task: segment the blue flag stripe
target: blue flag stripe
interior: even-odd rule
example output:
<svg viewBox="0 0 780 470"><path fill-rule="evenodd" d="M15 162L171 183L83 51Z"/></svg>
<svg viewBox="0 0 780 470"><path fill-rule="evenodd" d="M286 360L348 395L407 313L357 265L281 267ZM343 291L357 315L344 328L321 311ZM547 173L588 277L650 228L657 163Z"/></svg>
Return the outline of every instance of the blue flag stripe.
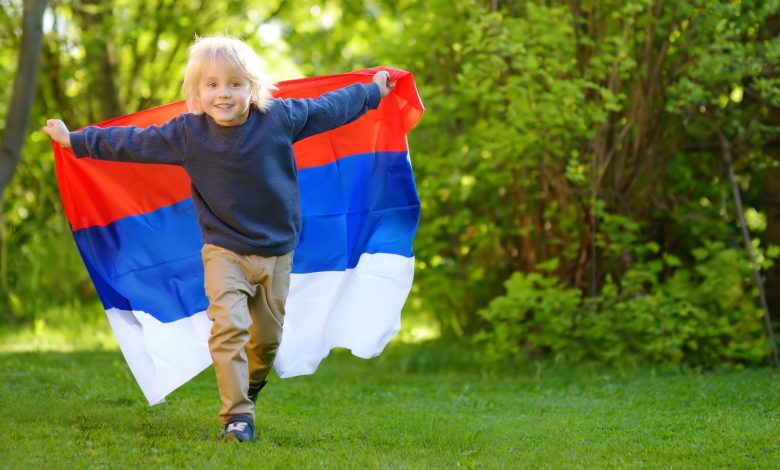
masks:
<svg viewBox="0 0 780 470"><path fill-rule="evenodd" d="M324 166L301 169L298 174L303 214L303 226L293 265L293 273L336 271L354 268L362 253L386 253L412 257L412 242L419 219L419 202L406 152L384 152L350 156ZM203 288L203 269L200 254L201 238L193 201L189 199L142 215L126 217L106 226L89 227L73 233L105 309L143 310L163 322L175 321L206 309L208 303Z"/></svg>
<svg viewBox="0 0 780 470"><path fill-rule="evenodd" d="M339 159L332 164L300 170L298 175L303 216L302 231L293 262L293 273L302 273L345 270L356 266L362 253L389 253L409 257L413 256L412 243L418 223L420 207L407 152L386 152L377 154L361 154Z"/></svg>

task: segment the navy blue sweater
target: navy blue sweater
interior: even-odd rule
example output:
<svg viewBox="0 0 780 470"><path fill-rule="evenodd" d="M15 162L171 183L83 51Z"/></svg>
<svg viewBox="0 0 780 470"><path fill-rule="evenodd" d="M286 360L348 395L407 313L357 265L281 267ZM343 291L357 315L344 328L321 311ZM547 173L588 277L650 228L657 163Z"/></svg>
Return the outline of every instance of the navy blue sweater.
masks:
<svg viewBox="0 0 780 470"><path fill-rule="evenodd" d="M316 99L275 99L264 113L252 107L246 122L238 126L226 127L218 125L208 115L183 114L162 125L143 128L128 126L101 128L92 126L70 134L71 144L75 154L104 160L181 165L191 178L193 198L202 232L202 241L223 247L238 253L276 256L291 252L297 244L301 226L300 198L292 143L353 121L370 109L376 108L381 100L380 87L372 83L353 85L322 95Z"/></svg>

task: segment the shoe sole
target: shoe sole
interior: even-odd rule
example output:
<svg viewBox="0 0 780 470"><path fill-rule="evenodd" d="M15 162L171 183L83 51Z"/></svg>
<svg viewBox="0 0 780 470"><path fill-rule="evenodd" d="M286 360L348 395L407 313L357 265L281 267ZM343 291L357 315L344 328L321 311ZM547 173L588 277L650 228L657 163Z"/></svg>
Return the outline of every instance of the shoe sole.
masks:
<svg viewBox="0 0 780 470"><path fill-rule="evenodd" d="M237 437L236 435L231 433L232 434L227 434L222 436L221 440L224 442L241 442L239 443L248 442L253 442L253 439L242 440Z"/></svg>

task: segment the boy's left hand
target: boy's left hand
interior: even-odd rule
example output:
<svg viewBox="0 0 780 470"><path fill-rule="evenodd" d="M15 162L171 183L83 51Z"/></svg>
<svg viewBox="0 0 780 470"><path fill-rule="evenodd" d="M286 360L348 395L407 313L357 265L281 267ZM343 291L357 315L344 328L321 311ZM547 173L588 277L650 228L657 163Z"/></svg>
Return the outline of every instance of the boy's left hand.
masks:
<svg viewBox="0 0 780 470"><path fill-rule="evenodd" d="M395 81L389 82L390 74L386 71L378 71L373 77L373 82L376 83L379 87L381 95L383 98L389 94L390 90L394 88L396 83Z"/></svg>

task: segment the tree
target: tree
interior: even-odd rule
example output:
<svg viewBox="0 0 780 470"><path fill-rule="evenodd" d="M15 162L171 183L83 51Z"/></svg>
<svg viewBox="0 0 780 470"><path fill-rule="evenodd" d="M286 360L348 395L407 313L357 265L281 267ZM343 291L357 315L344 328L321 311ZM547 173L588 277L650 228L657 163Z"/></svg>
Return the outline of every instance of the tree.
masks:
<svg viewBox="0 0 780 470"><path fill-rule="evenodd" d="M21 42L19 49L17 73L14 80L13 91L5 128L0 145L0 246L5 246L2 210L5 190L12 178L20 161L22 146L27 133L27 128L31 113L40 60L40 53L42 38L42 26L43 16L48 0L25 0L23 10L23 26ZM7 259L7 252L4 248L0 253L0 284L6 292L8 290Z"/></svg>
<svg viewBox="0 0 780 470"><path fill-rule="evenodd" d="M12 98L5 129L0 147L0 199L12 177L20 160L22 146L26 135L28 122L31 113L40 60L40 52L42 41L42 26L43 16L48 0L24 0L23 26L21 43L19 49L17 72L14 81Z"/></svg>
<svg viewBox="0 0 780 470"><path fill-rule="evenodd" d="M780 135L767 142L765 151L774 163L766 168L764 183L766 190L764 205L766 209L766 223L765 244L780 246ZM766 283L769 307L775 320L780 320L780 263L776 262L767 272ZM780 33L780 11L766 20L767 39L775 37ZM768 106L769 120L772 126L780 128L780 102Z"/></svg>

